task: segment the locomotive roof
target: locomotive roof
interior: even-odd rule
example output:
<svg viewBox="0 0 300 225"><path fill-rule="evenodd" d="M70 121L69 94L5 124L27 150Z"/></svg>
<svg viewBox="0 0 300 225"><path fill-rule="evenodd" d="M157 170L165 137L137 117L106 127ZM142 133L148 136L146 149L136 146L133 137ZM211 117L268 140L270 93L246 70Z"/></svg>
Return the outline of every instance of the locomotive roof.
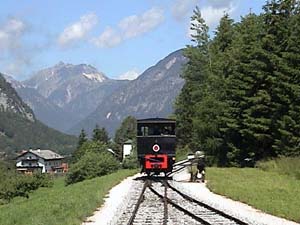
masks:
<svg viewBox="0 0 300 225"><path fill-rule="evenodd" d="M162 118L148 118L144 119L141 119L137 120L137 123L176 123L176 120L172 119Z"/></svg>

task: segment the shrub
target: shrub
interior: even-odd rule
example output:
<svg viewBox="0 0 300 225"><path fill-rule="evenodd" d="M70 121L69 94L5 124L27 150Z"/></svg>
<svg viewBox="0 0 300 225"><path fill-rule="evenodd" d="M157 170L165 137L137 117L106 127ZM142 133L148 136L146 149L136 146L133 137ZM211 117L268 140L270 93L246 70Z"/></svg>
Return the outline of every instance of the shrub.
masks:
<svg viewBox="0 0 300 225"><path fill-rule="evenodd" d="M66 181L65 179L67 185L96 177L105 175L111 173L115 171L119 168L119 163L110 153L104 152L97 153L92 151L88 151L82 156L78 162L72 165L69 172L66 177Z"/></svg>
<svg viewBox="0 0 300 225"><path fill-rule="evenodd" d="M77 163L86 153L90 152L99 153L103 152L107 152L107 148L108 148L106 144L98 141L85 141L78 149L77 148L73 154L72 159L73 164L74 163Z"/></svg>
<svg viewBox="0 0 300 225"><path fill-rule="evenodd" d="M139 167L139 165L138 160L136 155L131 154L131 155L125 158L122 163L122 167L125 169L135 169Z"/></svg>
<svg viewBox="0 0 300 225"><path fill-rule="evenodd" d="M177 148L176 151L176 161L179 161L187 159L188 154L192 152L188 146L186 146L182 148Z"/></svg>
<svg viewBox="0 0 300 225"><path fill-rule="evenodd" d="M6 171L2 169L0 172L0 177L1 181L0 186L0 204L7 203L13 198L19 196L28 198L29 197L29 193L39 188L40 187L48 187L53 185L53 183L49 176L42 174L27 175L19 174L14 171L10 171L8 170Z"/></svg>
<svg viewBox="0 0 300 225"><path fill-rule="evenodd" d="M266 161L260 161L256 163L255 167L256 167L264 171L277 171L277 165L275 160L268 160Z"/></svg>
<svg viewBox="0 0 300 225"><path fill-rule="evenodd" d="M276 173L288 175L300 180L300 157L281 157L279 158L267 161L261 161L256 164L256 167L265 171L269 171L276 172Z"/></svg>

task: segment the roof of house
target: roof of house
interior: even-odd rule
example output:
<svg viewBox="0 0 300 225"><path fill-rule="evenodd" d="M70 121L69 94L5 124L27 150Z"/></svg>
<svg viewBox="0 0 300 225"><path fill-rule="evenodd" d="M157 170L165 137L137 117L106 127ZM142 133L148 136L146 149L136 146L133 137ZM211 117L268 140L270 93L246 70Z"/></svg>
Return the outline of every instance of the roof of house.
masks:
<svg viewBox="0 0 300 225"><path fill-rule="evenodd" d="M45 159L46 160L61 159L65 158L62 156L57 153L56 153L51 150L43 150L37 149L39 150L30 150L25 152L18 156L19 157L29 152L30 152L41 158Z"/></svg>
<svg viewBox="0 0 300 225"><path fill-rule="evenodd" d="M137 123L176 123L176 120L172 119L164 118L148 118L144 119L139 119L138 118Z"/></svg>
<svg viewBox="0 0 300 225"><path fill-rule="evenodd" d="M132 144L134 142L130 139L128 139L128 140L123 143L125 144Z"/></svg>

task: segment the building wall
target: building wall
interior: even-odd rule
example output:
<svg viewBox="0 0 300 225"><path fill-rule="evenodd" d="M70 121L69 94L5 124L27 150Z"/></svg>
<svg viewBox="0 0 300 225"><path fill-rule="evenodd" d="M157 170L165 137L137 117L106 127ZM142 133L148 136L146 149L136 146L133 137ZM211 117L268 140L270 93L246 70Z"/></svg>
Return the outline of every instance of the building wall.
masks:
<svg viewBox="0 0 300 225"><path fill-rule="evenodd" d="M45 170L45 164L44 159L41 158L36 156L36 155L29 152L25 154L17 159L16 167L35 167L39 166L42 167L42 171L44 174ZM37 161L34 161L35 160Z"/></svg>
<svg viewBox="0 0 300 225"><path fill-rule="evenodd" d="M60 159L56 159L58 160L46 160L45 163L45 168L46 172L51 172L53 171L53 167L61 167L62 165L62 160Z"/></svg>
<svg viewBox="0 0 300 225"><path fill-rule="evenodd" d="M42 167L42 173L46 173L53 172L53 168L62 166L62 159L48 160L44 160L44 159L37 156L36 155L29 152L25 154L24 155L17 158L16 167L20 168L25 167L23 168L29 167L33 167L38 166ZM28 161L28 160L32 160L32 161ZM33 161L35 160L37 160L38 161Z"/></svg>
<svg viewBox="0 0 300 225"><path fill-rule="evenodd" d="M124 144L123 147L123 158L124 158L129 155L130 155L132 149L132 145L130 144Z"/></svg>

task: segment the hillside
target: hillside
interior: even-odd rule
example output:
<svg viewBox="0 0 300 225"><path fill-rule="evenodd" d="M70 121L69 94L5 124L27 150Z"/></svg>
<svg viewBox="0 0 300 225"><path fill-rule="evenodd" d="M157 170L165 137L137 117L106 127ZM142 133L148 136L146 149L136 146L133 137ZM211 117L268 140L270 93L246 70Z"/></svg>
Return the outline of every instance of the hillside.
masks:
<svg viewBox="0 0 300 225"><path fill-rule="evenodd" d="M10 155L14 155L17 152L23 149L34 148L39 148L52 149L62 154L67 154L73 151L75 147L77 138L73 136L67 135L50 128L46 126L36 119L34 114L28 105L23 102L17 93L8 82L7 83L2 74L0 74L0 152L5 152Z"/></svg>
<svg viewBox="0 0 300 225"><path fill-rule="evenodd" d="M166 117L173 113L173 105L176 97L179 93L183 85L184 81L180 76L183 66L187 61L183 54L183 50L179 50L172 53L163 59L140 75L137 79L130 82L121 89L116 91L105 99L101 103L94 112L71 129L70 132L76 134L83 128L90 133L96 123L106 128L110 134L113 134L115 130L126 116L131 115L137 118L156 117Z"/></svg>

